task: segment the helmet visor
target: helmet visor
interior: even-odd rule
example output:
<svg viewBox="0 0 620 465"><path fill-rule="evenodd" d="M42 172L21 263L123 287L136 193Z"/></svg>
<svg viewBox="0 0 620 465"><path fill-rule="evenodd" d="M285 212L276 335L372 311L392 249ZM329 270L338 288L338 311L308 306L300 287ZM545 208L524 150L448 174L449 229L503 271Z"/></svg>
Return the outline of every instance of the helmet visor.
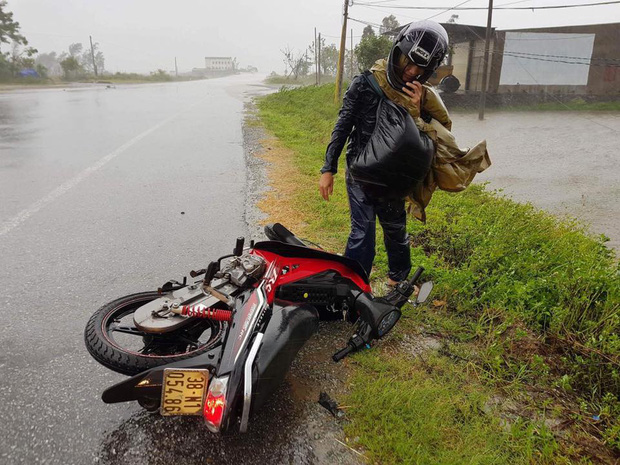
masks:
<svg viewBox="0 0 620 465"><path fill-rule="evenodd" d="M425 31L421 31L416 34L412 34L405 38L400 42L399 47L404 55L415 64L420 67L425 68L432 66L436 67L440 63L434 63L437 59L438 52L441 47L434 35Z"/></svg>

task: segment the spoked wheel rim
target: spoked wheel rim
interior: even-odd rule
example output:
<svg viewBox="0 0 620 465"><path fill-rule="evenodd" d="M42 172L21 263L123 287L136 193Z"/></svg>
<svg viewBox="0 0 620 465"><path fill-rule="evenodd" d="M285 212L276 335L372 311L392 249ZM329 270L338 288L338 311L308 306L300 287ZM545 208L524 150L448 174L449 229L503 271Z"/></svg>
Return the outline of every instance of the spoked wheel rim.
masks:
<svg viewBox="0 0 620 465"><path fill-rule="evenodd" d="M143 298L119 305L110 309L101 321L101 331L108 343L123 352L140 357L146 357L155 359L178 358L207 350L217 344L225 327L225 323L207 319L197 319L177 330L167 333L160 334L148 333L136 327L133 321L133 315L136 309L151 299Z"/></svg>

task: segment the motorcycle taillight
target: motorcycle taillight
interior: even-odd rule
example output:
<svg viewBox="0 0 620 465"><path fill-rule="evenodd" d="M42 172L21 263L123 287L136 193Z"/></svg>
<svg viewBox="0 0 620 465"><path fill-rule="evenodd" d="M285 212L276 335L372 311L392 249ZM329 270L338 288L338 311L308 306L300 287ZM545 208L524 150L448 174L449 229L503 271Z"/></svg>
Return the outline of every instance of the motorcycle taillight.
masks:
<svg viewBox="0 0 620 465"><path fill-rule="evenodd" d="M215 433L220 431L221 424L226 406L226 394L228 381L229 377L224 377L220 378L212 378L207 394L204 406L203 414L207 426L210 431Z"/></svg>

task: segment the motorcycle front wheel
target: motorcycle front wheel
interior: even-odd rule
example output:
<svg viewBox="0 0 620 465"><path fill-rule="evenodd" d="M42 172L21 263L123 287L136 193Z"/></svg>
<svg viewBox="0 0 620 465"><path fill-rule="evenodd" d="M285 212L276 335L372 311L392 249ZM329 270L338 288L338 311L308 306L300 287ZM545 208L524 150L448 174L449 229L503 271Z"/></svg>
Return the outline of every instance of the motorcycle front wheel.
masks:
<svg viewBox="0 0 620 465"><path fill-rule="evenodd" d="M132 376L149 369L176 361L184 360L208 351L215 347L222 339L226 323L205 319L199 319L171 333L157 334L147 333L135 327L133 320L133 314L139 307L161 296L156 292L144 292L119 298L103 306L95 312L88 322L84 334L86 347L91 355L100 363L113 371Z"/></svg>

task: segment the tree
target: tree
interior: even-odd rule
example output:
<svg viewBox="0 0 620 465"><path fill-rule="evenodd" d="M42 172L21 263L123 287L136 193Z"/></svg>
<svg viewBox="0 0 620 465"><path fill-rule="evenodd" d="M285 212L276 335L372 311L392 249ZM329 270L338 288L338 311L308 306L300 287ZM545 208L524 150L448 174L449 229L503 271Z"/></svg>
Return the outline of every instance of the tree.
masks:
<svg viewBox="0 0 620 465"><path fill-rule="evenodd" d="M31 69L35 67L35 62L34 55L39 52L35 48L23 46L16 42L13 42L13 46L10 55L8 53L8 60L9 70L12 77L16 77L20 71L27 69Z"/></svg>
<svg viewBox="0 0 620 465"><path fill-rule="evenodd" d="M285 70L285 76L293 76L295 80L300 76L304 76L307 75L312 62L308 58L308 52L296 52L287 45L287 48L280 50L284 56Z"/></svg>
<svg viewBox="0 0 620 465"><path fill-rule="evenodd" d="M369 37L373 37L376 35L372 26L371 25L367 25L363 30L362 35L362 39Z"/></svg>
<svg viewBox="0 0 620 465"><path fill-rule="evenodd" d="M75 45L79 45L81 54L79 60L81 65L84 70L90 73L94 73L93 60L90 48L85 49L82 51L81 44L72 44ZM99 43L95 42L93 45L94 56L95 58L95 63L97 67L98 73L102 74L104 70L105 59L103 53L99 49ZM70 54L71 52L71 46L70 48Z"/></svg>
<svg viewBox="0 0 620 465"><path fill-rule="evenodd" d="M380 28L380 34L383 34L396 29L400 27L400 25L394 15L389 15L391 16L384 17L382 21L382 24Z"/></svg>
<svg viewBox="0 0 620 465"><path fill-rule="evenodd" d="M361 39L360 43L355 48L355 53L360 71L368 69L373 65L376 60L383 58L387 58L392 46L392 42L388 37L380 35L382 36L370 36Z"/></svg>
<svg viewBox="0 0 620 465"><path fill-rule="evenodd" d="M7 10L7 0L0 0L0 48L4 44L13 43L13 53L3 52L0 50L0 78L9 79L15 76L19 70L21 65L20 61L22 52L28 53L19 49L20 46L27 46L28 42L24 36L19 33L20 27L19 23L13 20L13 13ZM35 49L26 49L30 51ZM30 59L30 56L25 57Z"/></svg>
<svg viewBox="0 0 620 465"><path fill-rule="evenodd" d="M41 78L46 79L48 78L48 70L44 65L40 64L36 64L35 68L37 72L37 73Z"/></svg>
<svg viewBox="0 0 620 465"><path fill-rule="evenodd" d="M59 75L62 73L62 69L60 66L60 61L66 57L61 58L53 51L49 53L39 53L35 59L35 64L38 68L40 66L46 69L46 74L55 75Z"/></svg>
<svg viewBox="0 0 620 465"><path fill-rule="evenodd" d="M19 23L13 20L13 13L7 10L7 4L6 0L0 0L0 46L4 43L12 42L17 44L26 46L28 42L24 36L19 33L20 26Z"/></svg>
<svg viewBox="0 0 620 465"><path fill-rule="evenodd" d="M345 52L345 61L344 65L345 75L351 78L357 73L359 69L359 65L354 50L353 54L349 48ZM351 65L351 57L353 60Z"/></svg>
<svg viewBox="0 0 620 465"><path fill-rule="evenodd" d="M77 58L73 56L69 56L60 62L60 66L62 67L63 73L65 79L70 79L75 78L79 76L83 70Z"/></svg>
<svg viewBox="0 0 620 465"><path fill-rule="evenodd" d="M81 43L73 43L68 46L69 54L69 55L74 58L78 59L81 54L82 54L83 46Z"/></svg>
<svg viewBox="0 0 620 465"><path fill-rule="evenodd" d="M320 63L323 75L335 75L337 70L338 62L339 51L335 44L329 44L331 45L324 46L321 50L321 58Z"/></svg>

